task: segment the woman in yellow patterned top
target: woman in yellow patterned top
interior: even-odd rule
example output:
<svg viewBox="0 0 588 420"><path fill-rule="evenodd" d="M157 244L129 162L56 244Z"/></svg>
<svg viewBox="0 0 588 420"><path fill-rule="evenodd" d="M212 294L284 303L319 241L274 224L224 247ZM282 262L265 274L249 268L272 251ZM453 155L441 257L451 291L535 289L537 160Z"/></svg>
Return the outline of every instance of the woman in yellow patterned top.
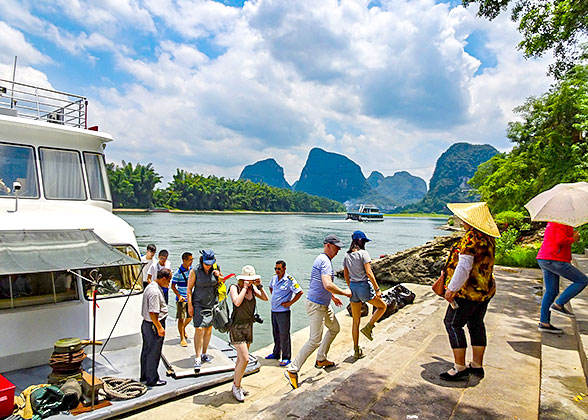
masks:
<svg viewBox="0 0 588 420"><path fill-rule="evenodd" d="M496 292L496 287L493 271L495 255L495 238L501 236L485 202L478 203L448 203L448 208L461 220L466 231L464 236L452 247L444 272L445 276L445 298L449 303L444 322L448 334L454 357L454 367L448 371L440 374L441 379L452 381L466 379L472 374L484 377L483 358L487 343L484 317L490 300ZM473 354L473 361L467 367L465 359L467 344L464 327L467 323Z"/></svg>

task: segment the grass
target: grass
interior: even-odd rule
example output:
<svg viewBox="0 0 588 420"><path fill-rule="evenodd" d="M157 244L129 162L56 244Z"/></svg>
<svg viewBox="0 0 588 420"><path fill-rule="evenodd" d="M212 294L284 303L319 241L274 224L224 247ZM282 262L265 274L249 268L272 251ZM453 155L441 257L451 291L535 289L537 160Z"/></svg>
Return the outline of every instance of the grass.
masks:
<svg viewBox="0 0 588 420"><path fill-rule="evenodd" d="M398 213L396 214L385 214L386 217L412 217L431 218L448 218L449 216L450 215L435 213Z"/></svg>

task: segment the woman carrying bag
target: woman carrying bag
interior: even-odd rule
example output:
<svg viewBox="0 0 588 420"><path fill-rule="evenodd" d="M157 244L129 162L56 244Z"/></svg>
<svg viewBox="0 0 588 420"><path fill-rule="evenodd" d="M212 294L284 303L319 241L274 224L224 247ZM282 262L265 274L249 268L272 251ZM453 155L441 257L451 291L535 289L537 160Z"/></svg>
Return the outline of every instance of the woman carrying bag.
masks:
<svg viewBox="0 0 588 420"><path fill-rule="evenodd" d="M454 366L448 371L440 374L440 378L448 381L465 380L472 374L484 377L483 358L487 344L487 340L484 319L489 302L496 292L496 286L493 273L495 254L495 238L501 236L485 202L478 203L448 203L447 207L461 220L466 231L463 237L450 254L445 270L445 298L449 303L444 321L454 358ZM473 354L473 361L467 367L465 362L467 343L464 328L466 324L468 328Z"/></svg>

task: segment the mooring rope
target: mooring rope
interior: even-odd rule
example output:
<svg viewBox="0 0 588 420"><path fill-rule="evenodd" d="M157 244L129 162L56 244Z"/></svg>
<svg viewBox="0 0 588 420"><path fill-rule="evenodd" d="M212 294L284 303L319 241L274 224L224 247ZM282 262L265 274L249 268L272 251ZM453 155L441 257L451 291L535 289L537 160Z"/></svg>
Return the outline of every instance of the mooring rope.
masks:
<svg viewBox="0 0 588 420"><path fill-rule="evenodd" d="M131 379L118 378L114 377L102 377L101 379L104 384L103 390L108 399L115 399L126 400L138 397L142 395L148 390L146 385Z"/></svg>

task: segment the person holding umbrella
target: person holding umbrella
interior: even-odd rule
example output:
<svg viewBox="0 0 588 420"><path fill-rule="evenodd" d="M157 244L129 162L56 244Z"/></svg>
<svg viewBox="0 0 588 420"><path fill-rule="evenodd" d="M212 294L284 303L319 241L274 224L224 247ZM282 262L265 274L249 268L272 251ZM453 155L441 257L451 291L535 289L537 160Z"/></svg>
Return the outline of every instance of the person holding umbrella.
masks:
<svg viewBox="0 0 588 420"><path fill-rule="evenodd" d="M571 245L580 239L579 233L574 231L574 227L580 226L588 222L588 183L584 182L559 184L535 197L525 205L530 214L533 221L544 221L548 222L544 235L544 239L537 257L537 262L543 272L545 290L542 301L540 320L538 327L539 331L544 332L562 334L563 330L552 325L550 321L551 311L569 317L575 317L564 305L581 292L588 284L588 277L571 264ZM559 277L564 277L572 282L556 300L559 290Z"/></svg>
<svg viewBox="0 0 588 420"><path fill-rule="evenodd" d="M554 222L549 222L546 228L542 245L537 256L537 262L543 272L544 285L545 289L541 306L540 322L538 327L539 331L563 334L563 330L552 325L550 321L550 311L569 317L574 317L573 313L568 310L564 305L581 292L588 284L588 277L578 269L571 264L571 245L579 239L579 233L570 226ZM559 283L560 277L564 277L572 282L563 292L556 301L559 290Z"/></svg>

